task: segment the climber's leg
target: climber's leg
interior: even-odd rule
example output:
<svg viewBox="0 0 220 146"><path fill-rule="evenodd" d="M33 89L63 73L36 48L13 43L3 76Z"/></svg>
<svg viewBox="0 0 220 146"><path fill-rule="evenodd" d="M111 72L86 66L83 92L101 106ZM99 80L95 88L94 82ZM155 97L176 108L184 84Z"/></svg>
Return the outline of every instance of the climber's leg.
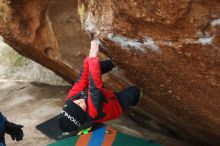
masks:
<svg viewBox="0 0 220 146"><path fill-rule="evenodd" d="M129 106L135 106L138 102L142 94L140 89L138 87L134 86L131 86L118 93L116 93L116 95L121 105L123 110L127 108Z"/></svg>
<svg viewBox="0 0 220 146"><path fill-rule="evenodd" d="M107 73L112 70L115 66L110 59L106 59L108 60L101 61L100 64L101 70L101 74L103 74Z"/></svg>

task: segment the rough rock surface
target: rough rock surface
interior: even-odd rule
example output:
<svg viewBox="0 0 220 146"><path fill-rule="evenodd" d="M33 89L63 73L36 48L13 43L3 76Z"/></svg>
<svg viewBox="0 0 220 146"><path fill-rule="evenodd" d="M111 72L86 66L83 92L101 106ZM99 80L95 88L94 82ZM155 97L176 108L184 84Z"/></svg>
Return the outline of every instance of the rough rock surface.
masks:
<svg viewBox="0 0 220 146"><path fill-rule="evenodd" d="M148 96L141 105L143 110L150 113L159 121L175 129L180 136L194 139L196 138L205 142L215 144L220 144L220 98L220 46L219 42L220 22L220 1L194 1L190 0L176 1L172 0L168 1L156 1L150 0L146 1L140 0L130 0L126 1L122 0L117 1L111 0L105 0L103 1L80 1L79 8L83 10L80 14L83 26L85 30L98 36L104 45L111 49L104 50L107 55L111 57L120 67L124 69L127 77L146 91ZM181 135L184 131L185 135Z"/></svg>
<svg viewBox="0 0 220 146"><path fill-rule="evenodd" d="M12 0L8 5L10 10L1 22L0 29L0 33L4 38L8 44L22 54L53 70L65 79L71 82L75 75L75 70L87 52L81 49L88 45L88 39L80 28L80 20L84 29L92 35L99 37L104 47L103 51L107 56L112 58L116 65L123 69L127 79L143 88L146 95L139 106L142 113L152 117L160 123L172 129L179 136L188 140L216 145L220 144L220 59L220 0L181 0L177 1L173 0L162 0L158 1L150 0L104 0L100 1L92 0L86 1L82 0L76 1L72 1L68 0L64 2L59 0L49 1L38 0L32 1L23 0L19 1Z"/></svg>

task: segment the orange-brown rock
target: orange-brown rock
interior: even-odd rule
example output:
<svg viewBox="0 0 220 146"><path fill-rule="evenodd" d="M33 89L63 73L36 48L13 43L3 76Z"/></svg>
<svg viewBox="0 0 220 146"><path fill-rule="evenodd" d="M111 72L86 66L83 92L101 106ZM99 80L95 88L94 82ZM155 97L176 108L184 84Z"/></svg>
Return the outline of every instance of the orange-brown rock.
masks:
<svg viewBox="0 0 220 146"><path fill-rule="evenodd" d="M103 45L103 53L112 58L115 63L122 69L129 80L143 88L145 92L144 98L139 106L144 113L152 117L160 123L174 130L179 136L192 141L199 141L206 144L220 145L220 53L220 1L216 0L168 0L162 0L158 1L150 0L105 0L99 1L95 0L83 1L85 0L73 1L68 0L62 2L58 0L50 1L37 0L31 1L25 0L17 1L13 0L8 4L10 11L5 18L1 20L0 32L8 44L23 55L28 57L51 69L68 81L72 81L74 76L74 68L77 68L79 60L85 56L88 45L88 39L81 29L81 23L84 30L94 36L99 38Z"/></svg>
<svg viewBox="0 0 220 146"><path fill-rule="evenodd" d="M35 1L22 0L20 1L12 0L7 3L5 2L9 9L5 15L1 20L0 32L6 42L11 46L18 52L23 55L31 59L52 70L59 75L69 82L73 82L76 75L76 70L79 70L82 60L86 55L88 49L89 43L88 37L86 36L85 31L82 31L79 17L77 13L77 1L68 0L64 2L57 0L50 1L44 0L33 0ZM75 68L75 71L72 69Z"/></svg>
<svg viewBox="0 0 220 146"><path fill-rule="evenodd" d="M124 69L128 78L145 90L148 96L144 100L141 105L143 110L153 115L155 119L170 126L177 131L184 131L188 138L201 140L214 145L220 144L220 61L220 47L219 43L220 21L220 1L207 1L203 0L199 1L194 0L168 1L163 0L157 1L150 0L146 1L142 0L130 0L126 1L122 0L117 1L111 0L103 0L102 2L94 1L80 1L79 6L85 9L81 18L84 28L91 33L96 34L109 49L104 51L107 55L113 57L115 62Z"/></svg>

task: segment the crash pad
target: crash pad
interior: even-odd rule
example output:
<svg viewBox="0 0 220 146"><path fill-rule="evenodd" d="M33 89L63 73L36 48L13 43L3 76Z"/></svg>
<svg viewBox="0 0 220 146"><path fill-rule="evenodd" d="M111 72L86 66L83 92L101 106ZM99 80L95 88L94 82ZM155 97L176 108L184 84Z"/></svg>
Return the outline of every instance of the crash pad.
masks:
<svg viewBox="0 0 220 146"><path fill-rule="evenodd" d="M101 127L105 126L105 124L101 123L97 123L89 122L84 124L79 130L69 133L63 133L59 128L58 120L60 115L57 115L43 122L36 126L37 130L38 130L45 135L50 138L56 140L61 140L61 139L73 136L75 136L80 133L80 134L84 134L88 132L86 129L89 129L89 131L94 130Z"/></svg>
<svg viewBox="0 0 220 146"><path fill-rule="evenodd" d="M64 133L59 129L58 122L59 115L58 115L54 117L50 119L49 119L46 121L36 126L37 130L38 130L48 137L52 139L58 140L66 137L66 134L62 134Z"/></svg>
<svg viewBox="0 0 220 146"><path fill-rule="evenodd" d="M80 135L78 136L74 136L63 139L48 145L49 146L163 146L159 144L152 141L136 137L125 134L118 131L112 127L107 125L103 127L101 127L86 134Z"/></svg>

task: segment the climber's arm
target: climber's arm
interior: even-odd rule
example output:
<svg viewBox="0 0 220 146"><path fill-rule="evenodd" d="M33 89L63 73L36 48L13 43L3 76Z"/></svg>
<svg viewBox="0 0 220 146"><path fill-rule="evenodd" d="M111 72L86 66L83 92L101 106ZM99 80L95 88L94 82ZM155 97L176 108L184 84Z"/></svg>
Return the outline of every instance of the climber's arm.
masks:
<svg viewBox="0 0 220 146"><path fill-rule="evenodd" d="M88 60L89 68L89 83L88 100L88 109L90 117L95 118L97 117L99 112L98 111L102 109L102 103L105 99L104 95L101 90L103 86L101 77L100 62L98 57L99 47L99 41L96 40L91 42L91 47Z"/></svg>
<svg viewBox="0 0 220 146"><path fill-rule="evenodd" d="M88 85L88 75L89 69L88 62L88 58L87 58L84 60L83 67L78 75L76 80L73 86L69 92L66 98L65 97L65 101L71 97L77 94L81 91L85 89Z"/></svg>
<svg viewBox="0 0 220 146"><path fill-rule="evenodd" d="M97 111L102 110L102 105L104 101L105 103L105 97L102 91L103 86L101 76L100 64L99 59L98 57L91 57L93 58L89 58L89 85L88 102L88 107L89 113L92 118L96 118L100 112Z"/></svg>

